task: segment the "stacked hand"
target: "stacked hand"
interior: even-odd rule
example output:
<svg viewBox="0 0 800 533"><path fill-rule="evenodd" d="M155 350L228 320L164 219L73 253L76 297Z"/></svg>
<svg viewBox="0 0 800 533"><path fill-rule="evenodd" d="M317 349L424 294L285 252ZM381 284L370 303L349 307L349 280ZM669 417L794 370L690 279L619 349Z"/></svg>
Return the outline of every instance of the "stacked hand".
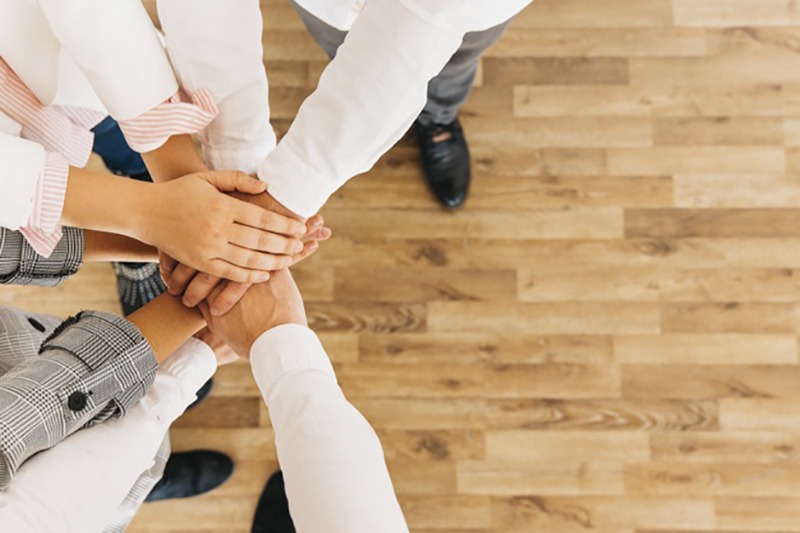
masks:
<svg viewBox="0 0 800 533"><path fill-rule="evenodd" d="M300 239L307 234L306 226L300 221L257 206L243 200L264 193L265 185L243 173L230 171L209 171L189 175L148 188L151 192L142 199L144 225L135 236L140 240L157 247L165 254L186 265L212 276L243 283L263 281L269 278L269 272L292 264L294 255L303 253L305 247ZM237 198L222 193L240 193Z"/></svg>
<svg viewBox="0 0 800 533"><path fill-rule="evenodd" d="M241 357L248 358L253 344L264 332L281 325L288 324L308 325L301 295L288 269L274 272L269 282L253 285L231 311L223 316L211 315L207 302L202 302L199 306L211 332L228 345Z"/></svg>
<svg viewBox="0 0 800 533"><path fill-rule="evenodd" d="M263 277L258 279L241 282L235 279L227 281L220 278L227 278L207 271L200 271L168 253L160 253L160 263L161 273L170 293L177 296L183 294L183 304L191 308L207 299L210 313L215 316L227 313L243 296L254 282L265 281ZM305 259L318 249L318 241L328 240L332 232L325 227L322 217L316 215L306 220L304 226L301 219L289 211L267 193L255 194L241 194L249 192L240 190L229 195L239 201L248 202L271 213L276 217L290 221L303 227L302 243L292 240L293 249L283 249L283 255L274 257L276 265L270 270L277 270L290 267Z"/></svg>

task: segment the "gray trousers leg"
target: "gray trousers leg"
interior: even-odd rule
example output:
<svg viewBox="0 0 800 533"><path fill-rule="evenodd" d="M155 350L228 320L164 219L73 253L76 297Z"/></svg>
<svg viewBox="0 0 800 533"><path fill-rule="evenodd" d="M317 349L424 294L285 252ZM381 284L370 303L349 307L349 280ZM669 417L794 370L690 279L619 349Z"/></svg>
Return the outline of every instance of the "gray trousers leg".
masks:
<svg viewBox="0 0 800 533"><path fill-rule="evenodd" d="M465 35L460 47L437 76L430 81L428 87L428 100L419 118L422 123L448 124L456 118L459 109L467 99L471 91L477 70L479 60L486 50L501 37L510 21L483 31L470 32ZM346 33L327 24L297 4L293 0L289 0L314 39L326 52L331 59L335 56L337 50L344 40Z"/></svg>

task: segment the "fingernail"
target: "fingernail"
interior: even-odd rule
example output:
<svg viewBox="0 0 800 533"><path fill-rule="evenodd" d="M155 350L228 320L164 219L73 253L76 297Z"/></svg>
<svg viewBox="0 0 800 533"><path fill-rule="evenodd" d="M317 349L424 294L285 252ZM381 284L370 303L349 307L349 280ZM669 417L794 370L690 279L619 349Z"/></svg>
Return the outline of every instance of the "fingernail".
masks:
<svg viewBox="0 0 800 533"><path fill-rule="evenodd" d="M302 251L304 244L298 241L296 241L293 246L293 253L298 253Z"/></svg>
<svg viewBox="0 0 800 533"><path fill-rule="evenodd" d="M317 249L319 245L318 241L312 241L312 242L309 246L310 249L313 250Z"/></svg>
<svg viewBox="0 0 800 533"><path fill-rule="evenodd" d="M308 229L304 224L300 224L295 226L295 233L302 235L306 234Z"/></svg>
<svg viewBox="0 0 800 533"><path fill-rule="evenodd" d="M193 307L193 305L190 301L185 298L182 300L183 305L187 307Z"/></svg>
<svg viewBox="0 0 800 533"><path fill-rule="evenodd" d="M210 310L211 315L214 316L218 316L222 313L220 313L220 309L217 307L212 307Z"/></svg>
<svg viewBox="0 0 800 533"><path fill-rule="evenodd" d="M177 296L179 293L172 287L168 287L168 291L170 295L175 296Z"/></svg>

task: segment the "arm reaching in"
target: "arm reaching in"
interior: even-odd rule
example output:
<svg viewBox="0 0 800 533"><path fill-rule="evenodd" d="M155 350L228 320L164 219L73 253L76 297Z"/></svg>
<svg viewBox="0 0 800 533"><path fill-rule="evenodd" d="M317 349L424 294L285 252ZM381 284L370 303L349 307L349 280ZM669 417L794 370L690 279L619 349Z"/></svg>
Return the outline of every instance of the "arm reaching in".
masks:
<svg viewBox="0 0 800 533"><path fill-rule="evenodd" d="M408 528L395 495L378 438L364 417L347 401L338 385L330 361L315 334L309 329L300 294L288 270L275 272L268 283L253 286L232 311L222 317L211 317L205 303L201 308L212 330L241 355L250 358L254 376L268 407L275 432L277 449L293 519L299 532L326 531L330 532L377 531L384 533L407 532Z"/></svg>
<svg viewBox="0 0 800 533"><path fill-rule="evenodd" d="M237 191L248 194L263 193L264 185L241 173L224 171L197 173L165 183L153 185L94 173L71 167L61 224L125 235L159 248L182 262L222 278L243 282L266 280L271 270L291 264L291 254L299 252L303 245L298 239L306 230L303 224L219 193Z"/></svg>

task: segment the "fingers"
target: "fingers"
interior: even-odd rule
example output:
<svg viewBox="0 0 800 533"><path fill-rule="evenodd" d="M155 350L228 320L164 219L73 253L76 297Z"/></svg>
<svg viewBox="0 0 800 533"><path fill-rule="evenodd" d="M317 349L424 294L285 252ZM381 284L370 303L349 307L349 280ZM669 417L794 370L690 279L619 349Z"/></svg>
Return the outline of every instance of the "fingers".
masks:
<svg viewBox="0 0 800 533"><path fill-rule="evenodd" d="M297 253L302 250L303 245L301 241L289 238L273 233L264 232L248 226L244 226L240 224L235 224L232 229L228 238L230 243L243 248L279 254L291 255Z"/></svg>
<svg viewBox="0 0 800 533"><path fill-rule="evenodd" d="M258 194L266 191L266 184L260 180L238 171L223 170L204 173L203 177L221 192L239 192L251 194Z"/></svg>
<svg viewBox="0 0 800 533"><path fill-rule="evenodd" d="M207 324L211 324L212 318L208 303L204 301L199 303L197 307L200 311L203 317Z"/></svg>
<svg viewBox="0 0 800 533"><path fill-rule="evenodd" d="M220 258L236 266L254 270L267 271L278 270L289 266L292 262L291 256L281 255L276 255L243 248L233 244L229 244L223 251ZM250 279L234 279L226 276L222 276L235 281L247 282Z"/></svg>
<svg viewBox="0 0 800 533"><path fill-rule="evenodd" d="M305 259L311 255L318 250L319 246L318 241L310 241L305 244L302 251L296 255L292 256L292 266L293 266Z"/></svg>
<svg viewBox="0 0 800 533"><path fill-rule="evenodd" d="M208 262L208 273L221 278L242 283L259 283L267 281L270 277L269 268L262 270L256 270L240 266L223 259L214 259ZM291 258L287 257L280 262L291 261ZM255 253L247 250L239 249L246 253ZM232 244L231 248L236 248Z"/></svg>
<svg viewBox="0 0 800 533"><path fill-rule="evenodd" d="M323 241L327 240L332 236L332 232L329 228L325 227L321 227L309 235L304 238L304 242L313 241Z"/></svg>
<svg viewBox="0 0 800 533"><path fill-rule="evenodd" d="M165 281L169 293L174 296L182 294L189 283L197 273L196 270L181 263L172 271L172 275Z"/></svg>
<svg viewBox="0 0 800 533"><path fill-rule="evenodd" d="M166 284L172 275L172 274L178 263L175 259L160 251L159 252L159 270L162 281Z"/></svg>
<svg viewBox="0 0 800 533"><path fill-rule="evenodd" d="M203 272L200 272L193 278L185 290L182 301L185 306L189 307L193 307L208 297L212 291L222 280L219 278Z"/></svg>
<svg viewBox="0 0 800 533"><path fill-rule="evenodd" d="M306 226L301 222L296 220L239 200L230 199L237 203L235 211L234 220L240 224L268 231L274 233L290 236L302 237L306 232Z"/></svg>
<svg viewBox="0 0 800 533"><path fill-rule="evenodd" d="M241 299L252 285L250 284L239 283L233 282L227 282L224 288L219 291L215 290L208 298L208 302L210 306L210 313L214 316L220 316L225 314L231 310Z"/></svg>

